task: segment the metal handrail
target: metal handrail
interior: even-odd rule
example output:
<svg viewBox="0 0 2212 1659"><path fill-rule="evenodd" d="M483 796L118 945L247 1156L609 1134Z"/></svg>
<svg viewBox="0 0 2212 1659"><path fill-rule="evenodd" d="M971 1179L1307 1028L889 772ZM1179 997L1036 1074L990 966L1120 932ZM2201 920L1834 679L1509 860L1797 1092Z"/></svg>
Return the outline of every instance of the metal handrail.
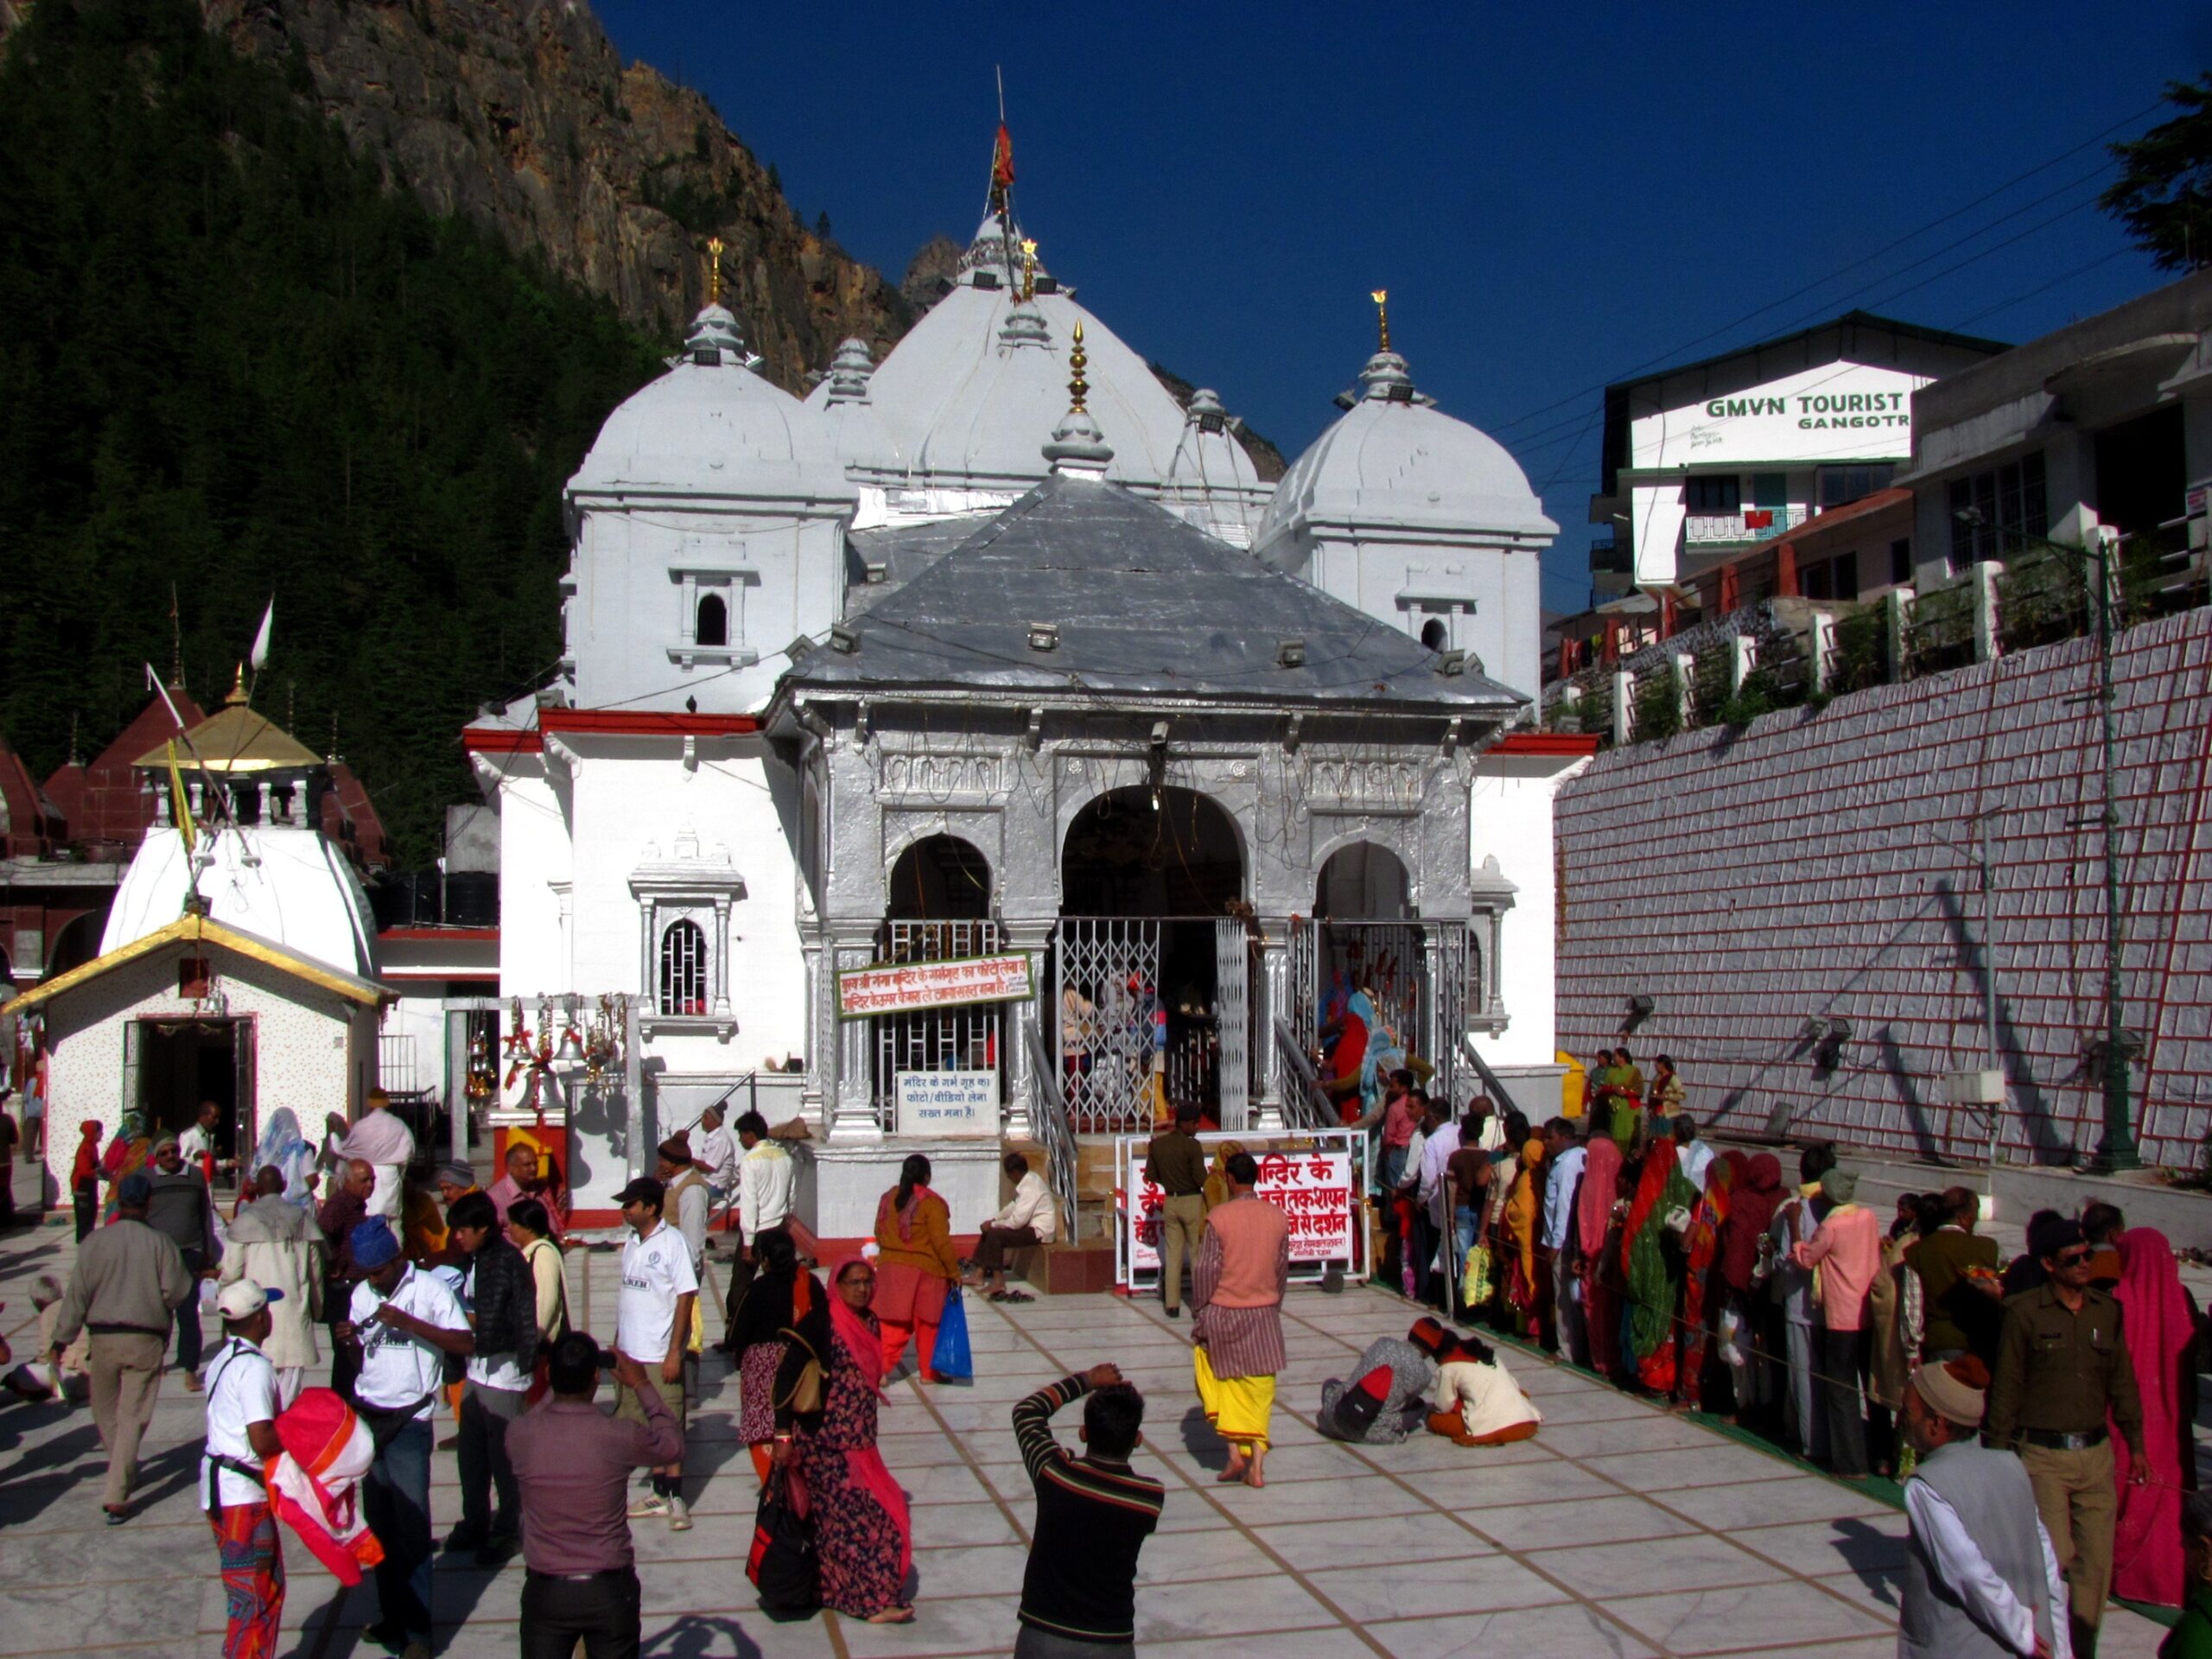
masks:
<svg viewBox="0 0 2212 1659"><path fill-rule="evenodd" d="M1048 1161L1047 1177L1061 1213L1061 1237L1071 1244L1076 1241L1078 1151L1067 1107L1059 1085L1059 1071L1046 1046L1039 1022L1032 1022L1027 1035L1033 1081L1030 1120Z"/></svg>
<svg viewBox="0 0 2212 1659"><path fill-rule="evenodd" d="M1315 1130L1342 1127L1338 1115L1321 1084L1316 1070L1286 1020L1279 1017L1274 1022L1278 1057L1281 1067L1283 1084L1281 1107L1287 1128Z"/></svg>
<svg viewBox="0 0 2212 1659"><path fill-rule="evenodd" d="M1462 1051L1483 1080L1486 1090L1498 1108L1501 1121L1504 1111L1519 1109L1502 1080L1480 1054L1472 1033L1462 1032L1461 1036Z"/></svg>

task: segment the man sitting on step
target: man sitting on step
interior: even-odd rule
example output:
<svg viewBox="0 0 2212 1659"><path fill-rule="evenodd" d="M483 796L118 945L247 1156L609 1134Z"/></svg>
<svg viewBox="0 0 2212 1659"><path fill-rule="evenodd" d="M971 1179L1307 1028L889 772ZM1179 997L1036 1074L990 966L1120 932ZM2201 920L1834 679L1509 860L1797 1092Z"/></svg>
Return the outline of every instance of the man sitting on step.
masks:
<svg viewBox="0 0 2212 1659"><path fill-rule="evenodd" d="M1019 1247L1052 1243L1057 1237L1057 1207L1049 1186L1041 1176L1031 1170L1025 1154L1010 1150L1002 1160L1006 1175L1016 1184L1013 1198L982 1227L973 1265L976 1274L963 1281L972 1287L980 1283L994 1302L1026 1302L1034 1299L1027 1293L1007 1291L1005 1281L1006 1253Z"/></svg>

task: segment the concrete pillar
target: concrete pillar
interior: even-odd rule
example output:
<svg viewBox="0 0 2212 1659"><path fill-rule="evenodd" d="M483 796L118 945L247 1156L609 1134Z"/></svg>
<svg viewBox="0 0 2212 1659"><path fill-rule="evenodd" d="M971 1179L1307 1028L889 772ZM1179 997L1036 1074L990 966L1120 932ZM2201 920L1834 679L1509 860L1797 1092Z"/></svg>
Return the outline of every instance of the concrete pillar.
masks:
<svg viewBox="0 0 2212 1659"><path fill-rule="evenodd" d="M1670 661L1675 681L1678 725L1684 732L1690 729L1696 724L1694 703L1694 655L1688 652L1672 653Z"/></svg>
<svg viewBox="0 0 2212 1659"><path fill-rule="evenodd" d="M1816 610L1811 615L1808 641L1811 686L1815 694L1828 690L1831 676L1831 661L1835 647L1835 615L1832 613Z"/></svg>
<svg viewBox="0 0 2212 1659"><path fill-rule="evenodd" d="M1992 662L2002 654L2001 620L1999 613L1997 582L2005 572L2005 566L2000 561L1981 561L1972 568L1975 661Z"/></svg>
<svg viewBox="0 0 2212 1659"><path fill-rule="evenodd" d="M1911 587L1893 588L1884 598L1884 621L1886 677L1892 683L1900 683L1910 677L1908 651L1908 625L1910 607L1916 595Z"/></svg>
<svg viewBox="0 0 2212 1659"><path fill-rule="evenodd" d="M1731 639L1731 696L1741 691L1745 683L1758 665L1758 642L1753 636L1738 633Z"/></svg>
<svg viewBox="0 0 2212 1659"><path fill-rule="evenodd" d="M1616 745L1624 746L1633 739L1633 702L1636 686L1635 677L1628 671L1617 669L1613 674L1613 740Z"/></svg>

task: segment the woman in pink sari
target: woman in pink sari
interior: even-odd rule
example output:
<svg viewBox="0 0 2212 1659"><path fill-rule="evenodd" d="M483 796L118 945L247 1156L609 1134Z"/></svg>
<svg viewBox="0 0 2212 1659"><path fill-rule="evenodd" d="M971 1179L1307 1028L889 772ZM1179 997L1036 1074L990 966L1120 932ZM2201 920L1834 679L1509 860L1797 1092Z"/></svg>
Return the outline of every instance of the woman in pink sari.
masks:
<svg viewBox="0 0 2212 1659"><path fill-rule="evenodd" d="M2165 1606L2181 1606L2186 1586L2180 1515L2192 1458L2189 1455L2195 1409L2196 1318L2166 1237L2156 1230L2138 1227L2121 1234L2118 1244L2122 1274L2113 1294L2123 1310L2122 1328L2141 1400L2148 1482L2132 1484L2129 1453L2115 1427L2113 1435L2120 1506L2114 1536L2113 1590L2117 1596Z"/></svg>
<svg viewBox="0 0 2212 1659"><path fill-rule="evenodd" d="M778 1456L791 1456L814 1517L823 1605L840 1613L878 1624L907 1623L915 1616L902 1591L912 1567L911 1523L905 1495L885 1465L876 1441L884 1363L880 1323L870 1309L877 1280L874 1268L857 1258L838 1268L829 1300L835 1338L825 1358L825 1404L817 1419L799 1421L792 1444L778 1446Z"/></svg>

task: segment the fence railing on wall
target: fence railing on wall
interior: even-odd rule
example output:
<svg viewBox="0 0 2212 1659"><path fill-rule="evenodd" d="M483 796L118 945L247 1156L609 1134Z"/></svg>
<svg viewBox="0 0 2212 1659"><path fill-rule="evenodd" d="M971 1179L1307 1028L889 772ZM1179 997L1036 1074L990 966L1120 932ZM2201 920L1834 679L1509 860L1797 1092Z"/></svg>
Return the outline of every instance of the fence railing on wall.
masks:
<svg viewBox="0 0 2212 1659"><path fill-rule="evenodd" d="M1700 728L1742 723L1766 713L1993 660L2004 653L2095 634L2098 606L2083 561L2054 546L1975 564L1955 582L1923 594L1902 586L1868 601L1770 598L1699 624L1612 662L1597 662L1546 687L1544 703L1548 726L1593 734L1612 746L1656 740ZM2156 539L2136 538L2123 555L2115 576L2115 619L2122 626L2212 602L2212 567L2203 549L2168 548Z"/></svg>

